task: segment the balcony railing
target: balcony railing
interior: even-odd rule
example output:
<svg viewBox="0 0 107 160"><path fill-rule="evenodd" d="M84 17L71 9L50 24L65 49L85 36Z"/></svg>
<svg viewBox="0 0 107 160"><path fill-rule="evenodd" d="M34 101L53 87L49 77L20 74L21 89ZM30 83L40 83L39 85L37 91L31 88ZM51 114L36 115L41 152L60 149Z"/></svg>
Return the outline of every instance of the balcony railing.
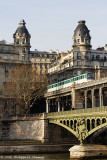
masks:
<svg viewBox="0 0 107 160"><path fill-rule="evenodd" d="M4 50L0 49L0 53L4 53L11 54L17 54L19 53L13 50Z"/></svg>

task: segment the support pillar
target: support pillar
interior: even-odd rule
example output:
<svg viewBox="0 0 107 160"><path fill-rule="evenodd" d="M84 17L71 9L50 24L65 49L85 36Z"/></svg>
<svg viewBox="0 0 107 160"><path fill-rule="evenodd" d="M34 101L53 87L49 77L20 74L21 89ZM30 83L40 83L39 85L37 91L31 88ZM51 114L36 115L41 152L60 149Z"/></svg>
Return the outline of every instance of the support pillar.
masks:
<svg viewBox="0 0 107 160"><path fill-rule="evenodd" d="M103 106L102 101L103 101L102 88L101 86L99 89L99 94L100 106L101 108Z"/></svg>
<svg viewBox="0 0 107 160"><path fill-rule="evenodd" d="M58 98L58 112L60 112L60 98Z"/></svg>
<svg viewBox="0 0 107 160"><path fill-rule="evenodd" d="M85 91L85 110L87 107L87 91Z"/></svg>
<svg viewBox="0 0 107 160"><path fill-rule="evenodd" d="M57 111L60 112L60 98L59 97L56 99L57 103Z"/></svg>
<svg viewBox="0 0 107 160"><path fill-rule="evenodd" d="M62 111L64 111L64 104L63 97L61 102L62 104Z"/></svg>
<svg viewBox="0 0 107 160"><path fill-rule="evenodd" d="M94 108L94 98L95 100L94 93L94 89L91 90L92 100L92 108Z"/></svg>
<svg viewBox="0 0 107 160"><path fill-rule="evenodd" d="M49 99L46 99L46 113L49 113Z"/></svg>
<svg viewBox="0 0 107 160"><path fill-rule="evenodd" d="M72 88L72 109L75 109L75 88Z"/></svg>

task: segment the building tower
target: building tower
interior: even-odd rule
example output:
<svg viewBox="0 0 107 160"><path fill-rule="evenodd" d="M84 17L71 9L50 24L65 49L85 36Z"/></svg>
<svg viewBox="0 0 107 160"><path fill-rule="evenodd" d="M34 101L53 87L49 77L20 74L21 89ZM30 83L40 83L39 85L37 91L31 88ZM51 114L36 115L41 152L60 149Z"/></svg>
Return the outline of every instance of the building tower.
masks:
<svg viewBox="0 0 107 160"><path fill-rule="evenodd" d="M73 75L79 75L84 73L89 72L89 68L86 68L90 65L90 61L89 60L91 56L90 52L91 50L91 39L90 32L85 24L85 21L83 20L79 21L78 20L78 25L74 31L73 40L73 65L75 69L73 72Z"/></svg>
<svg viewBox="0 0 107 160"><path fill-rule="evenodd" d="M14 44L16 53L20 54L19 55L19 60L23 61L24 62L28 62L29 60L29 52L31 47L30 44L30 39L31 37L25 25L26 24L24 20L22 20L24 19L20 20L19 25L16 31L13 35L14 40Z"/></svg>
<svg viewBox="0 0 107 160"><path fill-rule="evenodd" d="M78 25L74 31L73 40L73 48L74 50L79 48L80 50L84 48L85 49L90 49L91 47L91 37L89 32L90 32L85 24L85 22L86 21L82 20L77 22L80 23Z"/></svg>

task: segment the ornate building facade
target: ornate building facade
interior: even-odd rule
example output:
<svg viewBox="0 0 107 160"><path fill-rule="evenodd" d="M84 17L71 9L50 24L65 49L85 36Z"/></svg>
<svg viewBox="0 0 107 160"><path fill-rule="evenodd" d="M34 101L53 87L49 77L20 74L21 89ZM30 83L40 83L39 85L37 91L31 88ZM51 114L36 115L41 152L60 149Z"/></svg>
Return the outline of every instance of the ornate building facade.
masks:
<svg viewBox="0 0 107 160"><path fill-rule="evenodd" d="M47 87L47 91L45 95L46 99L47 108L47 112L56 112L69 110L73 109L92 108L100 106L100 107L105 106L107 105L106 99L107 97L107 89L106 85L107 79L106 81L107 73L107 47L103 48L104 47L95 49L97 50L92 49L90 32L85 23L83 20L78 22L78 25L74 31L73 40L73 46L72 50L67 52L67 53L62 52L61 55L57 55L50 67L48 71L48 80L49 86ZM86 83L85 78L89 73L92 77L91 81L90 81ZM78 80L82 82L78 85L76 84Z"/></svg>
<svg viewBox="0 0 107 160"><path fill-rule="evenodd" d="M35 68L39 74L46 74L47 70L48 69L52 59L56 56L57 53L56 52L50 53L51 52L30 51L31 46L30 42L31 36L28 31L26 27L26 24L24 20L20 20L19 25L14 34L13 35L13 40L14 42L10 44L6 43L6 41L4 40L0 41L0 112L2 117L4 114L8 115L12 115L21 114L22 112L21 108L17 107L14 101L9 101L9 99L8 97L4 97L2 91L2 87L8 80L8 75L15 67L19 65L28 64Z"/></svg>
<svg viewBox="0 0 107 160"><path fill-rule="evenodd" d="M48 75L49 81L50 84L55 83L59 81L73 77L79 75L90 72L95 74L95 79L99 79L101 75L102 78L107 70L107 48L101 48L95 49L97 50L92 49L90 32L87 27L84 20L78 22L78 25L74 31L73 40L72 50L65 53L62 52L61 55L57 56L56 58L51 65L51 66L48 71Z"/></svg>

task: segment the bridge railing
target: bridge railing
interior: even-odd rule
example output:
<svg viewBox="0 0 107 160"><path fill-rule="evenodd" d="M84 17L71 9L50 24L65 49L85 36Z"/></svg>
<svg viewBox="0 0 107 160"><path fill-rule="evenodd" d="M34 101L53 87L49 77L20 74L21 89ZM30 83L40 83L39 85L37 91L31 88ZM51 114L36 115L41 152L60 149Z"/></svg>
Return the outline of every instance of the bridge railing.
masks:
<svg viewBox="0 0 107 160"><path fill-rule="evenodd" d="M88 113L90 114L94 112L99 112L100 113L106 111L107 111L107 106L102 106L104 107L89 108L85 109L74 110L66 111L56 112L48 113L47 118L57 116L65 116L73 114L79 114L77 115L81 114Z"/></svg>

